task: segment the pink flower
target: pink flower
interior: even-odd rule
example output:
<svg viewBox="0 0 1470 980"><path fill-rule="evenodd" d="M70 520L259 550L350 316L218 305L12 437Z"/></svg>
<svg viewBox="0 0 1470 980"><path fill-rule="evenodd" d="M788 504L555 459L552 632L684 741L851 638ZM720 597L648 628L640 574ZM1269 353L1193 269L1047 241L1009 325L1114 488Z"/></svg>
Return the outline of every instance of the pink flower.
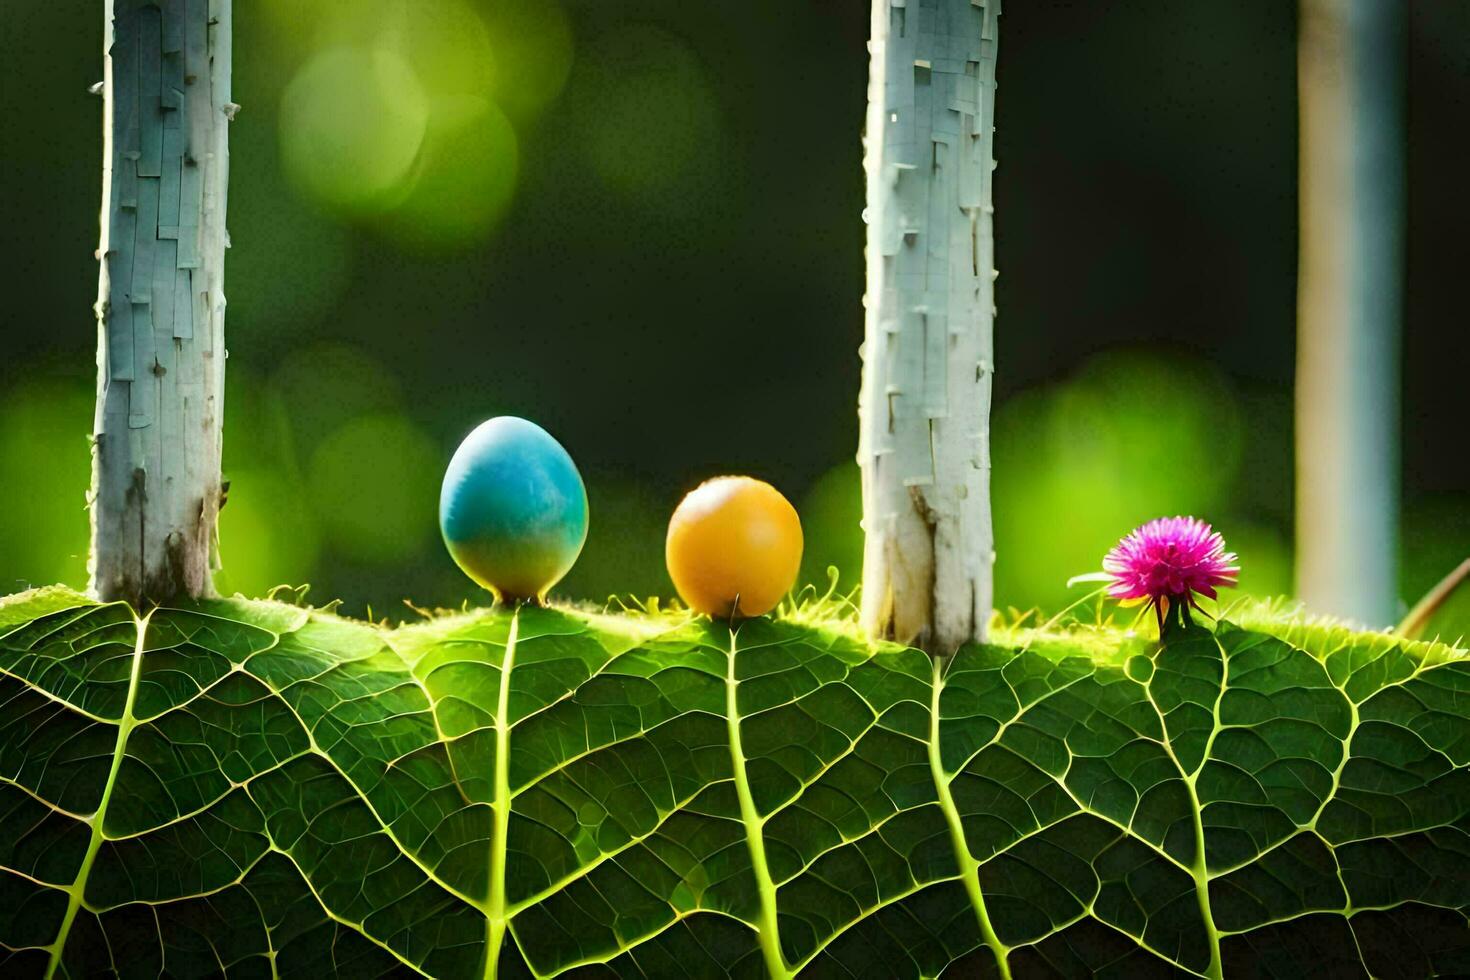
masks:
<svg viewBox="0 0 1470 980"><path fill-rule="evenodd" d="M1111 597L1128 602L1146 601L1156 612L1162 636L1165 616L1172 606L1177 607L1187 621L1189 605L1198 608L1196 593L1216 599L1218 586L1233 587L1237 584L1236 554L1226 552L1223 538L1206 523L1191 517L1158 518L1137 528L1117 544L1102 561L1109 584L1107 591Z"/></svg>

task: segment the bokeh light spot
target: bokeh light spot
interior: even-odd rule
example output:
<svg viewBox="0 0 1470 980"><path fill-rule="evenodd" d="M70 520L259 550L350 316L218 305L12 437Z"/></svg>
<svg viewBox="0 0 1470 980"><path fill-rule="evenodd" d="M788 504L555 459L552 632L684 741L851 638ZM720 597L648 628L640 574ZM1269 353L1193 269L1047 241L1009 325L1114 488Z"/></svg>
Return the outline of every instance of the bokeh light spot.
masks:
<svg viewBox="0 0 1470 980"><path fill-rule="evenodd" d="M379 43L390 46L410 66L427 95L434 101L447 96L488 94L497 68L497 59L485 22L477 12L461 0L414 0L410 3L385 3L382 19L377 23Z"/></svg>
<svg viewBox="0 0 1470 980"><path fill-rule="evenodd" d="M419 251L461 250L485 240L512 199L519 165L518 135L510 117L528 118L563 87L571 60L571 35L564 16L556 4L505 2L480 11L463 0L364 0L350 12L312 4L299 11L274 5L265 16L280 32L294 26L314 37L305 60L282 94L279 118L280 154L284 169L303 194L339 217L360 221Z"/></svg>
<svg viewBox="0 0 1470 980"><path fill-rule="evenodd" d="M492 97L509 115L519 120L535 115L562 91L571 69L573 54L573 39L570 25L561 7L552 0L497 0L485 9L493 53L491 64Z"/></svg>
<svg viewBox="0 0 1470 980"><path fill-rule="evenodd" d="M427 137L408 193L386 223L396 239L423 250L464 247L486 237L512 200L518 168L517 137L509 121L497 107L482 99L465 99L454 114L444 111L437 114Z"/></svg>
<svg viewBox="0 0 1470 980"><path fill-rule="evenodd" d="M423 142L429 118L429 102L411 67L396 52L386 47L362 48L342 45L323 49L306 62L283 92L279 117L282 163L287 173L305 193L322 205L346 214L372 214L391 208L400 197Z"/></svg>

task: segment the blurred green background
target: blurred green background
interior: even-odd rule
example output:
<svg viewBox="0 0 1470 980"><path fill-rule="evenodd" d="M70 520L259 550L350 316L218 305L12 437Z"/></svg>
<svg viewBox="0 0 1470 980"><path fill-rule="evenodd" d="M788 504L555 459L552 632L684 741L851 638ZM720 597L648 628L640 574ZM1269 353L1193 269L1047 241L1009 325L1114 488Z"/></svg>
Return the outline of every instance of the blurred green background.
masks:
<svg viewBox="0 0 1470 980"><path fill-rule="evenodd" d="M855 585L860 567L855 411L862 326L863 182L859 138L866 93L867 4L858 0L257 0L237 4L228 258L229 340L222 590L259 594L279 583L312 583L312 599L397 617L402 599L442 607L484 601L439 545L435 513L441 471L458 440L483 417L510 412L540 421L572 451L589 483L593 529L582 559L558 592L590 599L671 593L661 564L664 521L681 495L707 476L737 470L770 479L799 505L808 534L807 579L824 582L828 563ZM1180 512L1211 519L1243 558L1242 589L1260 594L1290 593L1296 225L1295 5L1284 0L1085 3L1009 3L1001 20L996 197L999 266L994 471L1000 605L1058 607L1069 575L1096 569L1109 544L1141 519ZM102 7L94 0L15 0L0 25L0 220L8 231L0 390L0 593L53 581L83 584L92 389L101 102L85 90L101 76ZM1470 347L1460 292L1470 150L1470 4L1440 0L1409 7L1402 596L1411 601L1470 551L1470 468L1462 378Z"/></svg>

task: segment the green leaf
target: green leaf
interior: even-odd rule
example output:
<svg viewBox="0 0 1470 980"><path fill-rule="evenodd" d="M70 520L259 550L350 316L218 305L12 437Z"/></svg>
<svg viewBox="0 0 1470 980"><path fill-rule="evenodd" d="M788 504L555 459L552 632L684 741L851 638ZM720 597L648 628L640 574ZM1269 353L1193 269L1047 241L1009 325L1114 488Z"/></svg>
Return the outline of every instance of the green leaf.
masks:
<svg viewBox="0 0 1470 980"><path fill-rule="evenodd" d="M1162 649L1111 630L1078 631L965 650L939 665L919 651L870 646L841 629L759 619L740 626L544 609L471 614L390 630L274 602L217 601L142 617L59 589L0 600L0 963L4 976L707 976L897 977L1197 975L1429 976L1470 972L1470 659L1452 648L1270 620L1186 632Z"/></svg>

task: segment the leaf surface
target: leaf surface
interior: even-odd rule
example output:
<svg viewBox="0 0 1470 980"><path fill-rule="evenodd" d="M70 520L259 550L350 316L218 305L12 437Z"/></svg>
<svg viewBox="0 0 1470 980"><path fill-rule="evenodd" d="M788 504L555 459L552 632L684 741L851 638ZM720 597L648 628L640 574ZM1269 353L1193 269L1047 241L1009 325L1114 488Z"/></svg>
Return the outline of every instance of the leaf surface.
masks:
<svg viewBox="0 0 1470 980"><path fill-rule="evenodd" d="M1461 651L1320 627L1196 630L1158 650L1123 635L966 649L940 667L919 651L869 646L834 631L781 621L752 620L739 628L537 609L469 615L391 631L277 603L231 600L135 615L53 589L0 602L0 967L7 976L383 976L864 977L1298 975L1409 977L1470 972L1470 665Z"/></svg>

